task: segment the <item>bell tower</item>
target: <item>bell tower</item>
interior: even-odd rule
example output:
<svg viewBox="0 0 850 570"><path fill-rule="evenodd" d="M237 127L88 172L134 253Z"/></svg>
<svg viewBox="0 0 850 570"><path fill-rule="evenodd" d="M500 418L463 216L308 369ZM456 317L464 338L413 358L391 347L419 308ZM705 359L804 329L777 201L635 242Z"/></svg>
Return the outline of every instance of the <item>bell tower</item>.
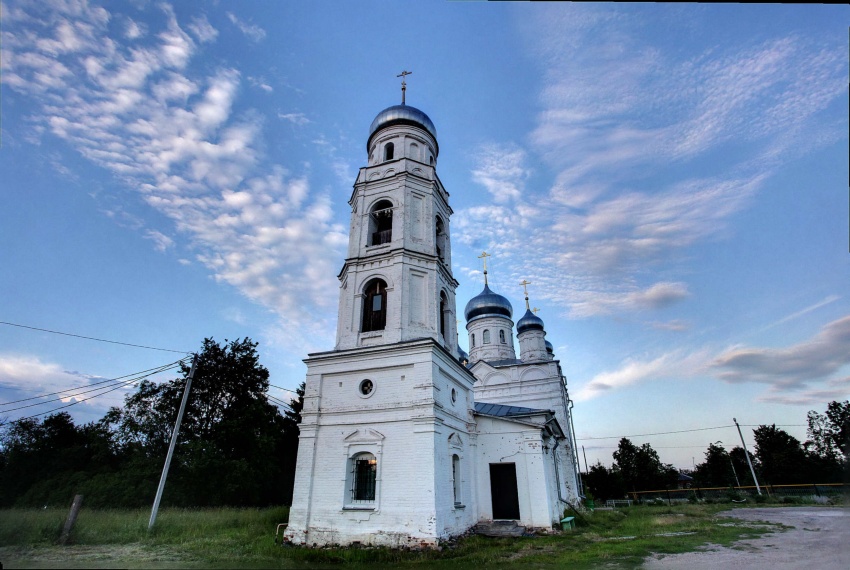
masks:
<svg viewBox="0 0 850 570"><path fill-rule="evenodd" d="M434 124L424 112L403 103L380 111L371 124L366 145L367 161L358 174L350 199L350 233L347 255L340 273L338 324L335 349L308 355L294 494L286 536L292 543L313 545L361 543L394 546L431 544L469 529L477 519L474 501L474 376L462 363L457 341L455 291L458 284L451 272L450 208L447 193L435 171L439 149Z"/></svg>
<svg viewBox="0 0 850 570"><path fill-rule="evenodd" d="M457 354L457 336L455 291L458 284L452 275L449 221L452 211L448 202L449 195L435 172L439 150L434 124L425 113L413 107L403 104L389 107L379 113L371 124L367 141L367 165L360 169L349 203L351 208L350 235L347 256L340 274L340 290L336 350L391 344L421 338L432 338L453 354Z"/></svg>

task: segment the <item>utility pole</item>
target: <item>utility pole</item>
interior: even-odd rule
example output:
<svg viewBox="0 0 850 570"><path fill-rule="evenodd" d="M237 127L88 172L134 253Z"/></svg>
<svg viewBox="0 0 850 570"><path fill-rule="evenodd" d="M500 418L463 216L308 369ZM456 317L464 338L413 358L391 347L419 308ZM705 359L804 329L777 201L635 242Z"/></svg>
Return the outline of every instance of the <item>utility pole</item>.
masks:
<svg viewBox="0 0 850 570"><path fill-rule="evenodd" d="M586 474L589 472L588 469L588 464L587 462L585 450L583 444L582 446L582 452L584 457L585 467L585 472Z"/></svg>
<svg viewBox="0 0 850 570"><path fill-rule="evenodd" d="M734 422L738 430L739 434L745 453L750 470L757 489L758 494L761 495L761 491L747 448L743 438L741 430L736 418L733 418L733 422ZM731 455L730 458L731 461Z"/></svg>
<svg viewBox="0 0 850 570"><path fill-rule="evenodd" d="M152 529L155 523L168 472L178 436L182 419L188 399L192 379L194 375L198 358L196 353L193 358L192 365L186 383L183 396L179 410L161 477L153 505L149 523L148 532Z"/></svg>

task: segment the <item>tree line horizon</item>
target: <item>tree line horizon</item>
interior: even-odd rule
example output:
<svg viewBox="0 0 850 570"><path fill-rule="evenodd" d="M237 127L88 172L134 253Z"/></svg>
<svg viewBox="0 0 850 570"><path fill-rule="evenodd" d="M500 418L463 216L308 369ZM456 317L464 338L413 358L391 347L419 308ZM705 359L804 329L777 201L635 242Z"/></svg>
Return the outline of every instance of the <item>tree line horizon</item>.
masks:
<svg viewBox="0 0 850 570"><path fill-rule="evenodd" d="M259 361L258 344L247 338L219 343L208 337L203 342L161 505L177 507L257 507L291 505L304 389L302 381L284 412L268 400L269 372ZM78 426L67 412L54 413L42 419L31 418L0 424L0 507L65 506L75 494L83 494L89 508L138 508L152 504L190 366L182 363L179 378L160 383L143 380L133 393L126 395L123 407L111 407L101 419ZM844 482L850 455L850 401L831 401L824 414L808 411L808 440L803 443L775 425L761 425L753 430L756 446L750 456L761 485ZM710 443L704 461L691 470L680 470L663 462L649 443L637 446L625 437L620 440L610 468L598 461L582 475L585 491L598 499L621 498L634 491L676 488L680 471L694 477L694 486L721 487L754 485L743 448L736 446L727 452L721 442Z"/></svg>

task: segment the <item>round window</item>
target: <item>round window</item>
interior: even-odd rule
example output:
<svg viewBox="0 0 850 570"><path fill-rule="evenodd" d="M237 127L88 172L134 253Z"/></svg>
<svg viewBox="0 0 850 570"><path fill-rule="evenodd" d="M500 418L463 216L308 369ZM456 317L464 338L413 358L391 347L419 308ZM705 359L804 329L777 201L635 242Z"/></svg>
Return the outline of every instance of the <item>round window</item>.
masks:
<svg viewBox="0 0 850 570"><path fill-rule="evenodd" d="M367 396L371 395L374 389L374 385L372 381L367 378L360 383L359 387L359 391L362 396Z"/></svg>

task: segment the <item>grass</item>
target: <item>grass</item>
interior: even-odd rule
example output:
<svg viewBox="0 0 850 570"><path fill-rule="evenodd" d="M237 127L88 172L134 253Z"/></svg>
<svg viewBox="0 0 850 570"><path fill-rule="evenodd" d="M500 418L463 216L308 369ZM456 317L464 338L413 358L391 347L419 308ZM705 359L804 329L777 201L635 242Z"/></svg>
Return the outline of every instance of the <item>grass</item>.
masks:
<svg viewBox="0 0 850 570"><path fill-rule="evenodd" d="M309 549L278 546L273 541L276 524L286 520L288 513L286 507L262 509L164 509L160 513L153 533L147 533L149 510L87 510L83 506L72 535L72 546L56 546L67 511L57 509L0 511L0 561L7 567L88 567L92 566L163 567L241 567L314 568L342 564L367 565L414 565L424 568L452 566L458 568L495 564L503 566L569 564L575 567L594 567L603 562L614 568L635 566L652 553L673 553L690 551L708 543L728 545L737 540L761 535L779 527L753 527L736 520L716 518L716 513L731 505L636 506L616 511L597 511L586 516L585 524L571 532L513 539L496 539L477 536L463 537L440 550L408 551L379 548L345 549Z"/></svg>

